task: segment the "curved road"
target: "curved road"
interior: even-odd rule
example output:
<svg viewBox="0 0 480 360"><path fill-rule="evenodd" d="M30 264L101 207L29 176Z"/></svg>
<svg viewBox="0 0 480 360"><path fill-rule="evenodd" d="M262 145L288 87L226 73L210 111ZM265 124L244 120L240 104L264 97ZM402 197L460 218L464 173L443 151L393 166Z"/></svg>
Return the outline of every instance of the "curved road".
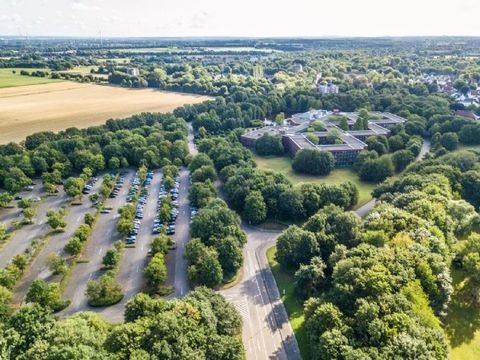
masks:
<svg viewBox="0 0 480 360"><path fill-rule="evenodd" d="M243 224L242 229L247 235L247 243L244 249L244 263L242 280L231 289L219 291L227 300L235 306L242 316L244 324L242 337L247 355L247 359L255 360L260 359L289 359L296 360L301 358L297 342L288 319L287 313L283 304L274 278L268 265L266 250L270 247L275 245L279 232L267 232ZM193 155L198 153L194 141L193 127L189 124L188 146ZM182 283L188 284L186 277L182 277ZM181 285L175 281L176 288ZM175 277L179 278L176 272Z"/></svg>
<svg viewBox="0 0 480 360"><path fill-rule="evenodd" d="M244 224L242 228L246 232L248 240L244 250L244 272L241 280L236 286L219 292L240 311L244 321L243 340L247 354L247 359L301 359L298 345L289 321L286 310L281 300L280 294L266 257L266 250L275 245L280 231L264 231ZM363 217L374 208L377 200L373 199L358 209L357 214ZM422 160L431 147L430 140L425 139L416 161Z"/></svg>
<svg viewBox="0 0 480 360"><path fill-rule="evenodd" d="M365 217L375 206L377 201L376 198L372 198L371 200L356 210L356 213L361 217ZM430 139L424 139L420 152L416 158L416 162L423 160L426 155L430 151L431 147L431 143Z"/></svg>

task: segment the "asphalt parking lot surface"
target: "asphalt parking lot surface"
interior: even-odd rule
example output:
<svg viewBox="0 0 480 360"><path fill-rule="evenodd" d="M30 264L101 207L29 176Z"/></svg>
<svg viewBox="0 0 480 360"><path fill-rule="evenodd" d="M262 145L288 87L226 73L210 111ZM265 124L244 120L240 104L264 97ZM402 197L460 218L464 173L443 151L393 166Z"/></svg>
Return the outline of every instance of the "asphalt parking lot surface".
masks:
<svg viewBox="0 0 480 360"><path fill-rule="evenodd" d="M50 236L46 245L37 256L24 275L15 289L13 302L18 304L22 303L33 281L37 279L42 279L46 281L50 281L52 276L51 272L46 264L46 260L49 255L53 253L57 254L65 258L68 256L64 251L64 247L71 238L78 227L84 223L84 217L86 213L95 214L95 208L87 195L83 195L81 205L70 205L66 208L67 213L65 217L65 221L67 225L64 232L53 234ZM94 184L92 188L92 194L98 192L103 180L99 178ZM54 209L57 211L60 209Z"/></svg>
<svg viewBox="0 0 480 360"><path fill-rule="evenodd" d="M174 286L174 291L168 298L181 298L188 294L191 290L188 283L187 270L187 262L184 256L185 248L190 238L190 208L188 199L189 177L189 171L183 168L179 173L180 181L178 203L178 209L179 211L177 220L176 233L172 237L176 244L176 249L170 252L167 256L167 272L169 277L168 282Z"/></svg>
<svg viewBox="0 0 480 360"><path fill-rule="evenodd" d="M46 215L49 210L58 209L67 202L68 198L64 192L60 189L60 193L54 196L48 196L41 202L36 211L37 213L33 220L34 224L25 225L21 227L13 233L11 237L5 245L0 251L0 268L4 268L11 260L16 255L24 253L26 249L30 246L33 240L40 238L47 234L50 230L50 226L46 223L47 219Z"/></svg>
<svg viewBox="0 0 480 360"><path fill-rule="evenodd" d="M151 184L147 186L148 192L147 202L144 209L144 216L141 223L134 248L126 248L123 255L117 279L123 290L124 296L121 302L117 304L103 309L95 310L103 315L108 321L116 323L123 321L123 316L126 303L144 288L144 282L143 271L148 261L147 253L149 248L150 243L154 236L152 233L153 224L157 214L157 200L163 176L161 171L155 171Z"/></svg>
<svg viewBox="0 0 480 360"><path fill-rule="evenodd" d="M60 313L66 315L81 311L90 311L91 309L87 303L85 292L88 281L98 279L103 272L101 269L103 257L108 249L111 248L116 241L121 240L121 236L117 230L117 225L119 217L118 210L126 204L127 193L135 172L129 169L124 175L124 183L116 198L108 198L103 207L113 208L109 214L100 214L90 239L87 245L83 257L89 262L76 264L69 281L64 291L64 298L71 300L70 306Z"/></svg>

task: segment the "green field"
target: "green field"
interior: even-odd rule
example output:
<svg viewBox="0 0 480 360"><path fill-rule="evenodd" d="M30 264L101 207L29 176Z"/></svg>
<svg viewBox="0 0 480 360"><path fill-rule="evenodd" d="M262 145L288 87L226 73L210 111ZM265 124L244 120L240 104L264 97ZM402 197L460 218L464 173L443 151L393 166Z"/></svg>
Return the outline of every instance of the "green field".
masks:
<svg viewBox="0 0 480 360"><path fill-rule="evenodd" d="M0 71L0 88L14 87L21 86L41 84L57 82L62 80L58 80L46 78L36 77L20 75L20 70L25 70L30 72L35 71L50 71L47 69L22 69L2 68ZM13 74L12 70L15 70L17 74Z"/></svg>
<svg viewBox="0 0 480 360"><path fill-rule="evenodd" d="M474 360L479 359L480 349L480 308L471 305L463 291L466 281L463 273L457 270L453 270L452 273L454 287L454 291L445 322L445 329L447 337L449 341L450 355L450 359L455 360Z"/></svg>
<svg viewBox="0 0 480 360"><path fill-rule="evenodd" d="M314 183L318 184L323 183L329 185L337 185L347 181L350 181L356 185L359 191L359 201L357 206L360 206L372 199L371 193L376 185L368 183L362 182L357 174L352 169L346 168L342 168L334 169L329 176L314 176L298 174L293 171L292 166L292 159L288 157L263 157L253 154L254 159L258 167L262 169L275 171L282 174L295 184L302 183Z"/></svg>
<svg viewBox="0 0 480 360"><path fill-rule="evenodd" d="M460 144L456 150L453 151L456 152L466 150L480 150L480 145L466 145Z"/></svg>

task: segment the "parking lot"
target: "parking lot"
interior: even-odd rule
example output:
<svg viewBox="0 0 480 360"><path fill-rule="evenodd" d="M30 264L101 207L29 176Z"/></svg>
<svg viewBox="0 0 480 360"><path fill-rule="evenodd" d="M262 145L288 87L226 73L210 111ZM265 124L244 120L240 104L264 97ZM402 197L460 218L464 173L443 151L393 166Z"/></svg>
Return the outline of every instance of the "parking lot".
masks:
<svg viewBox="0 0 480 360"><path fill-rule="evenodd" d="M18 199L11 202L12 207L4 208L0 208L0 224L3 224L8 229L10 228L14 221L18 221L22 219L22 209L17 207L17 201L21 199L32 199L36 202L40 201L41 197L45 196L42 185L38 184L28 188L32 190L25 190L15 197ZM34 203L34 206L38 205Z"/></svg>
<svg viewBox="0 0 480 360"><path fill-rule="evenodd" d="M55 253L65 258L68 256L64 251L65 245L79 226L84 223L84 217L86 213L94 214L96 210L88 197L84 195L80 205L70 205L67 209L67 213L65 219L67 225L64 232L53 234L45 246L37 256L27 271L22 278L14 293L14 302L18 304L22 302L31 284L37 279L42 279L46 281L51 280L51 272L45 262L49 254ZM89 193L97 193L103 181L97 178L93 178L88 181L91 186Z"/></svg>
<svg viewBox="0 0 480 360"><path fill-rule="evenodd" d="M118 209L126 204L129 187L127 186L133 181L134 171L130 170L120 175L113 191L104 205L104 208L109 210L100 215L96 223L95 228L88 243L84 253L84 258L89 260L87 263L77 263L72 273L69 282L64 291L64 298L71 300L71 305L61 313L63 314L71 314L80 311L92 310L88 306L85 295L86 285L88 281L97 279L101 274L102 260L105 253L115 242L121 239L121 235L117 231L117 224L119 216Z"/></svg>
<svg viewBox="0 0 480 360"><path fill-rule="evenodd" d="M139 176L135 175L132 186L129 191L127 198L127 202L132 202L138 193L138 197L135 212L135 217L134 221L133 228L130 232L125 240L126 245L136 245L137 239L142 223L144 217L145 209L149 195L149 191L154 175L153 171L149 171L147 174L140 191L140 181Z"/></svg>
<svg viewBox="0 0 480 360"><path fill-rule="evenodd" d="M163 177L161 171L155 171L149 185L146 184L148 191L144 204L140 209L142 209L142 218L136 220L141 220L139 224L135 241L135 247L126 248L121 261L117 280L123 289L124 297L120 303L103 309L98 309L99 312L112 322L119 322L123 321L123 315L126 302L144 289L144 283L143 270L147 263L148 257L147 255L150 243L154 236L152 233L153 226L157 213L157 202Z"/></svg>
<svg viewBox="0 0 480 360"><path fill-rule="evenodd" d="M66 204L68 198L64 192L61 189L58 195L52 196L47 196L40 204L37 209L37 213L33 220L33 224L24 225L14 232L9 240L1 250L0 253L0 268L4 268L16 255L24 253L26 249L30 246L33 240L40 238L47 234L50 230L50 226L46 223L47 219L46 213L50 210L60 209L62 205Z"/></svg>
<svg viewBox="0 0 480 360"><path fill-rule="evenodd" d="M167 256L168 284L174 286L174 292L168 298L180 298L188 294L190 290L187 274L187 262L184 255L186 245L190 238L190 225L192 209L190 207L188 199L189 177L189 172L185 169L181 169L179 175L178 193L177 204L178 204L177 211L178 215L176 223L175 233L172 237L176 245L175 251L171 251ZM192 214L196 214L195 208Z"/></svg>
<svg viewBox="0 0 480 360"><path fill-rule="evenodd" d="M153 225L152 232L154 235L158 235L163 231L170 236L175 234L176 230L176 223L179 211L178 208L178 200L180 189L180 177L181 176L177 175L173 187L170 189L166 189L165 184L161 183L160 190L158 195L157 204L157 208L156 217ZM162 204L166 202L166 203L170 204L171 211L168 213L169 217L167 221L162 221L160 213Z"/></svg>

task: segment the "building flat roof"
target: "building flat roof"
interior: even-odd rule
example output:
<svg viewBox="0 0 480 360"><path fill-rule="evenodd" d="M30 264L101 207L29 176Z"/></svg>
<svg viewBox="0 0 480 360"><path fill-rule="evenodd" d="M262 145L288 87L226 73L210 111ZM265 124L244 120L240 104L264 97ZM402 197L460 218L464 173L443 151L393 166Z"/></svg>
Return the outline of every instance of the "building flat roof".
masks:
<svg viewBox="0 0 480 360"><path fill-rule="evenodd" d="M346 116L349 124L355 123L358 118L358 113L334 113L323 110L314 110L306 113L292 115L292 120L300 120L300 125L292 126L268 126L251 131L242 135L243 138L256 140L265 134L280 135L290 139L301 148L315 148L326 151L341 151L362 150L368 147L364 142L357 138L357 136L366 137L376 135L387 135L391 132L380 124L395 124L407 122L405 119L390 113L371 112L379 119L371 119L368 123L368 130L353 130L345 131L341 129L333 122L336 116ZM314 121L321 121L327 130L312 133L321 139L327 136L331 130L337 130L343 143L341 144L328 144L316 145L307 139L304 132Z"/></svg>

